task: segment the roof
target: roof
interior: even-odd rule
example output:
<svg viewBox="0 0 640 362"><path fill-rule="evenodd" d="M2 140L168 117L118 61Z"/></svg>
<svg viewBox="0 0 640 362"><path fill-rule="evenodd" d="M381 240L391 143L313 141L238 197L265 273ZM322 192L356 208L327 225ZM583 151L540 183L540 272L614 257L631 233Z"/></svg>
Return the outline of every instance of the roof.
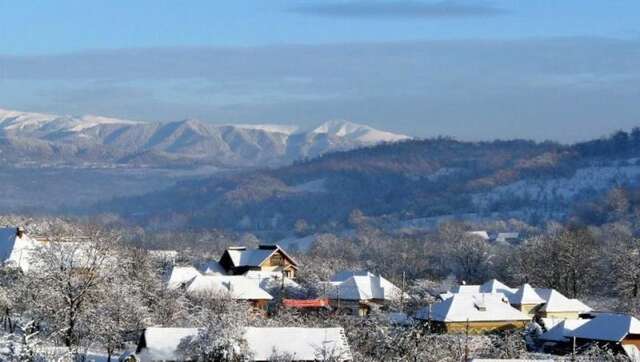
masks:
<svg viewBox="0 0 640 362"><path fill-rule="evenodd" d="M136 356L143 361L173 360L175 361L184 359L178 352L178 346L183 339L196 336L198 333L198 328L166 328L152 327L144 330L141 342L144 340L144 344L139 344Z"/></svg>
<svg viewBox="0 0 640 362"><path fill-rule="evenodd" d="M531 318L508 304L503 294L489 293L482 293L478 294L456 294L445 300L431 306L431 319L436 321L447 322L456 322L497 321L529 321ZM422 308L417 312L416 318L425 320L429 319L429 308Z"/></svg>
<svg viewBox="0 0 640 362"><path fill-rule="evenodd" d="M224 294L228 293L231 298L238 300L270 300L274 298L266 291L260 287L258 280L248 278L241 275L233 276L223 275L199 275L191 281L187 288L188 293L201 293Z"/></svg>
<svg viewBox="0 0 640 362"><path fill-rule="evenodd" d="M348 342L342 328L261 328L247 327L244 336L249 351L252 355L252 361L268 361L272 357L274 350L280 353L286 353L292 355L294 361L311 361L321 359L320 353L324 351L339 361L352 360ZM139 345L136 355L141 361L162 360L184 360L184 356L178 354L178 347L184 339L197 336L199 329L195 328L167 328L154 327L145 329Z"/></svg>
<svg viewBox="0 0 640 362"><path fill-rule="evenodd" d="M249 350L252 354L253 359L257 361L268 361L273 356L274 350L278 353L285 353L292 356L294 361L311 361L323 359L323 351L333 358L339 361L344 361L352 359L348 342L344 334L344 328L257 328L250 327L246 329L245 337Z"/></svg>
<svg viewBox="0 0 640 362"><path fill-rule="evenodd" d="M256 267L259 266L267 260L270 256L278 251L282 252L295 266L298 263L280 247L277 245L269 245L269 247L263 246L257 249L248 250L236 247L228 248L226 251L235 267L250 266Z"/></svg>
<svg viewBox="0 0 640 362"><path fill-rule="evenodd" d="M331 277L329 281L336 282L341 281L345 281L350 278L354 276L375 276L374 274L369 272L370 271L364 271L360 270L362 271L342 271L338 272Z"/></svg>
<svg viewBox="0 0 640 362"><path fill-rule="evenodd" d="M568 332L568 336L584 339L603 341L620 342L629 334L640 335L640 321L634 317L629 315L608 313L604 314L600 314L583 325L573 331Z"/></svg>
<svg viewBox="0 0 640 362"><path fill-rule="evenodd" d="M14 227L0 228L0 261L3 263L9 263L21 268L26 271L30 268L31 264L30 260L31 256L31 251L39 245L41 244L26 233L21 236L23 237L18 237L16 232L18 228Z"/></svg>
<svg viewBox="0 0 640 362"><path fill-rule="evenodd" d="M302 287L299 284L290 278L284 276L284 281L282 273L278 271L250 270L242 274L247 278L252 279L257 281L260 287L264 289L268 289L274 287L281 287L283 283L285 287L298 289Z"/></svg>
<svg viewBox="0 0 640 362"><path fill-rule="evenodd" d="M496 239L497 242L506 242L510 240L508 239L519 239L520 236L518 232L502 232L497 234Z"/></svg>
<svg viewBox="0 0 640 362"><path fill-rule="evenodd" d="M176 266L172 268L167 285L168 289L175 289L180 287L191 282L198 276L202 275L199 270L192 266Z"/></svg>
<svg viewBox="0 0 640 362"><path fill-rule="evenodd" d="M502 293L506 295L512 294L516 292L516 289L509 287L503 283L496 279L492 279L480 285L467 285L465 284L454 286L450 292L445 293L441 294L441 298L445 299L453 294L467 294L490 293Z"/></svg>
<svg viewBox="0 0 640 362"><path fill-rule="evenodd" d="M392 300L399 299L402 292L400 288L381 276L377 276L368 272L354 272L353 276L341 281L333 281L326 283L326 296L330 299L359 300Z"/></svg>
<svg viewBox="0 0 640 362"><path fill-rule="evenodd" d="M513 305L538 304L542 304L546 300L542 298L530 284L526 283L519 288L512 295L508 295L510 303Z"/></svg>
<svg viewBox="0 0 640 362"><path fill-rule="evenodd" d="M283 299L282 303L285 307L296 308L321 308L329 306L329 300L325 298L326 299L312 299L308 300L288 299Z"/></svg>
<svg viewBox="0 0 640 362"><path fill-rule="evenodd" d="M574 331L577 328L590 321L587 319L563 319L543 318L544 323L548 330L538 337L538 338L545 341L562 342L567 342L570 338L569 333Z"/></svg>
<svg viewBox="0 0 640 362"><path fill-rule="evenodd" d="M487 231L483 230L478 230L476 231L469 231L465 233L468 235L478 237L484 240L489 240L490 238L490 237Z"/></svg>
<svg viewBox="0 0 640 362"><path fill-rule="evenodd" d="M580 301L576 299L571 299L566 297L558 291L551 289L546 300L547 300L545 304L542 308L543 311L550 312L572 312L585 313L591 311L592 309Z"/></svg>
<svg viewBox="0 0 640 362"><path fill-rule="evenodd" d="M200 270L203 274L216 275L221 275L226 274L226 272L223 267L219 264L219 262L212 260L204 262L200 266Z"/></svg>

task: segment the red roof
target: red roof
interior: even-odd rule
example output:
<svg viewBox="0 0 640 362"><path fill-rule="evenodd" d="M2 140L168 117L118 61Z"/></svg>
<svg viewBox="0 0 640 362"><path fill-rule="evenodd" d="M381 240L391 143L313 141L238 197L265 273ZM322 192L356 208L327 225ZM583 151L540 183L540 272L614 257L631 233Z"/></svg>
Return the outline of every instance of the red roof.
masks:
<svg viewBox="0 0 640 362"><path fill-rule="evenodd" d="M294 308L320 308L329 306L329 300L325 298L326 299L312 299L308 300L286 299L283 300L283 305L287 307Z"/></svg>

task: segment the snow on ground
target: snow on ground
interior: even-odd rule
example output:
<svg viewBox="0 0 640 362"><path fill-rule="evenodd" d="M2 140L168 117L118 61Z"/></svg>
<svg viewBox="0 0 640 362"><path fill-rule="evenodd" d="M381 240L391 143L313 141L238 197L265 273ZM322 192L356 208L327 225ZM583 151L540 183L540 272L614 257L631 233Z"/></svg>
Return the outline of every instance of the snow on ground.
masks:
<svg viewBox="0 0 640 362"><path fill-rule="evenodd" d="M312 247L317 237L317 233L303 237L299 238L294 236L288 237L277 242L277 244L287 251L307 253Z"/></svg>
<svg viewBox="0 0 640 362"><path fill-rule="evenodd" d="M578 169L572 178L558 178L538 180L527 179L518 181L514 183L497 187L487 193L473 195L473 202L478 206L485 207L494 202L515 197L528 198L541 201L548 200L568 201L582 193L590 191L603 191L615 184L622 184L635 183L640 175L640 165L620 165L618 166L594 166Z"/></svg>
<svg viewBox="0 0 640 362"><path fill-rule="evenodd" d="M322 179L317 179L307 182L295 185L289 187L292 191L299 192L307 192L314 193L323 192L327 192L325 185L325 178L320 178Z"/></svg>
<svg viewBox="0 0 640 362"><path fill-rule="evenodd" d="M241 129L258 130L264 131L272 133L280 133L290 135L297 131L299 127L294 125L270 124L230 124L226 126L229 126L239 128Z"/></svg>
<svg viewBox="0 0 640 362"><path fill-rule="evenodd" d="M409 136L378 130L368 126L340 120L332 120L324 123L312 130L311 133L332 135L345 138L365 144L372 144L384 142L393 142L410 139Z"/></svg>

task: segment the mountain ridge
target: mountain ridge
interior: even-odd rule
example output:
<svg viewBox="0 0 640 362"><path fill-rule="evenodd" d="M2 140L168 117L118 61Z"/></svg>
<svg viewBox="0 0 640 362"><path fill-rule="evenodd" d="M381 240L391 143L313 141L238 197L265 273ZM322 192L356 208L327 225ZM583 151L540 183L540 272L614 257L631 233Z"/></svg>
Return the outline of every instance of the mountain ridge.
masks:
<svg viewBox="0 0 640 362"><path fill-rule="evenodd" d="M4 139L0 144L0 164L37 164L45 159L48 165L118 165L151 167L212 165L224 167L253 167L278 166L335 151L340 151L387 142L395 142L410 139L408 136L375 129L369 126L341 120L332 120L308 130L292 125L268 124L215 124L193 119L165 122L142 122L94 115L74 116L62 116L42 113L14 111L0 108L0 137Z"/></svg>

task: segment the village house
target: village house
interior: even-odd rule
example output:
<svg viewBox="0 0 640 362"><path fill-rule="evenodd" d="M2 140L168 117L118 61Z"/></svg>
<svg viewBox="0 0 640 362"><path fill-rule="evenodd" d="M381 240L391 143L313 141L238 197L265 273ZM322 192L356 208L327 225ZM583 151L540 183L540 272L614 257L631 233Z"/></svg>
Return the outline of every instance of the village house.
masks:
<svg viewBox="0 0 640 362"><path fill-rule="evenodd" d="M606 342L621 345L632 345L640 349L640 321L632 316L623 314L605 313L596 315L586 323L571 331L566 332L569 337L575 337L579 342L596 341Z"/></svg>
<svg viewBox="0 0 640 362"><path fill-rule="evenodd" d="M481 285L460 285L455 287L450 291L439 295L440 299L444 300L456 294L499 293L503 294L508 300L513 307L528 315L532 318L536 316L544 318L565 318L574 319L585 313L589 313L592 309L577 299L568 298L561 293L554 289L548 288L535 288L528 284L524 284L518 288L512 288L495 279L492 279Z"/></svg>
<svg viewBox="0 0 640 362"><path fill-rule="evenodd" d="M34 249L42 244L34 238L28 235L23 227L6 227L4 228L0 228L0 259L4 265L9 265L20 268L24 271L28 271L31 266L31 255Z"/></svg>
<svg viewBox="0 0 640 362"><path fill-rule="evenodd" d="M225 270L227 274L234 275L246 274L249 271L259 271L277 273L289 278L295 278L298 268L298 263L281 248L277 245L260 245L258 249L248 250L244 247L230 247L224 252L219 261L220 266Z"/></svg>
<svg viewBox="0 0 640 362"><path fill-rule="evenodd" d="M167 285L167 289L182 289L191 294L209 295L213 296L226 297L236 300L248 302L256 308L266 309L267 305L273 298L267 291L260 286L261 280L239 275L204 274L199 270L192 266L182 266L173 268L168 280Z"/></svg>
<svg viewBox="0 0 640 362"><path fill-rule="evenodd" d="M372 309L382 307L392 302L398 302L408 298L407 294L402 292L402 290L386 279L382 277L366 271L354 272L346 271L335 274L332 278L330 282L323 283L324 295L329 299L332 306L338 310L355 315L366 316Z"/></svg>
<svg viewBox="0 0 640 362"><path fill-rule="evenodd" d="M245 329L244 337L250 361L270 361L275 354L287 355L293 361L316 361L320 360L347 361L352 360L349 344L342 328L258 328L250 327ZM179 349L180 343L190 338L196 337L200 330L196 328L146 328L141 335L135 354L129 356L129 361L168 361L189 360L190 356L185 356Z"/></svg>
<svg viewBox="0 0 640 362"><path fill-rule="evenodd" d="M502 293L479 293L477 294L456 294L434 305L420 309L416 315L417 319L428 322L433 330L445 332L459 332L480 333L512 329L524 328L531 319L529 316L514 308L509 304L507 299Z"/></svg>

